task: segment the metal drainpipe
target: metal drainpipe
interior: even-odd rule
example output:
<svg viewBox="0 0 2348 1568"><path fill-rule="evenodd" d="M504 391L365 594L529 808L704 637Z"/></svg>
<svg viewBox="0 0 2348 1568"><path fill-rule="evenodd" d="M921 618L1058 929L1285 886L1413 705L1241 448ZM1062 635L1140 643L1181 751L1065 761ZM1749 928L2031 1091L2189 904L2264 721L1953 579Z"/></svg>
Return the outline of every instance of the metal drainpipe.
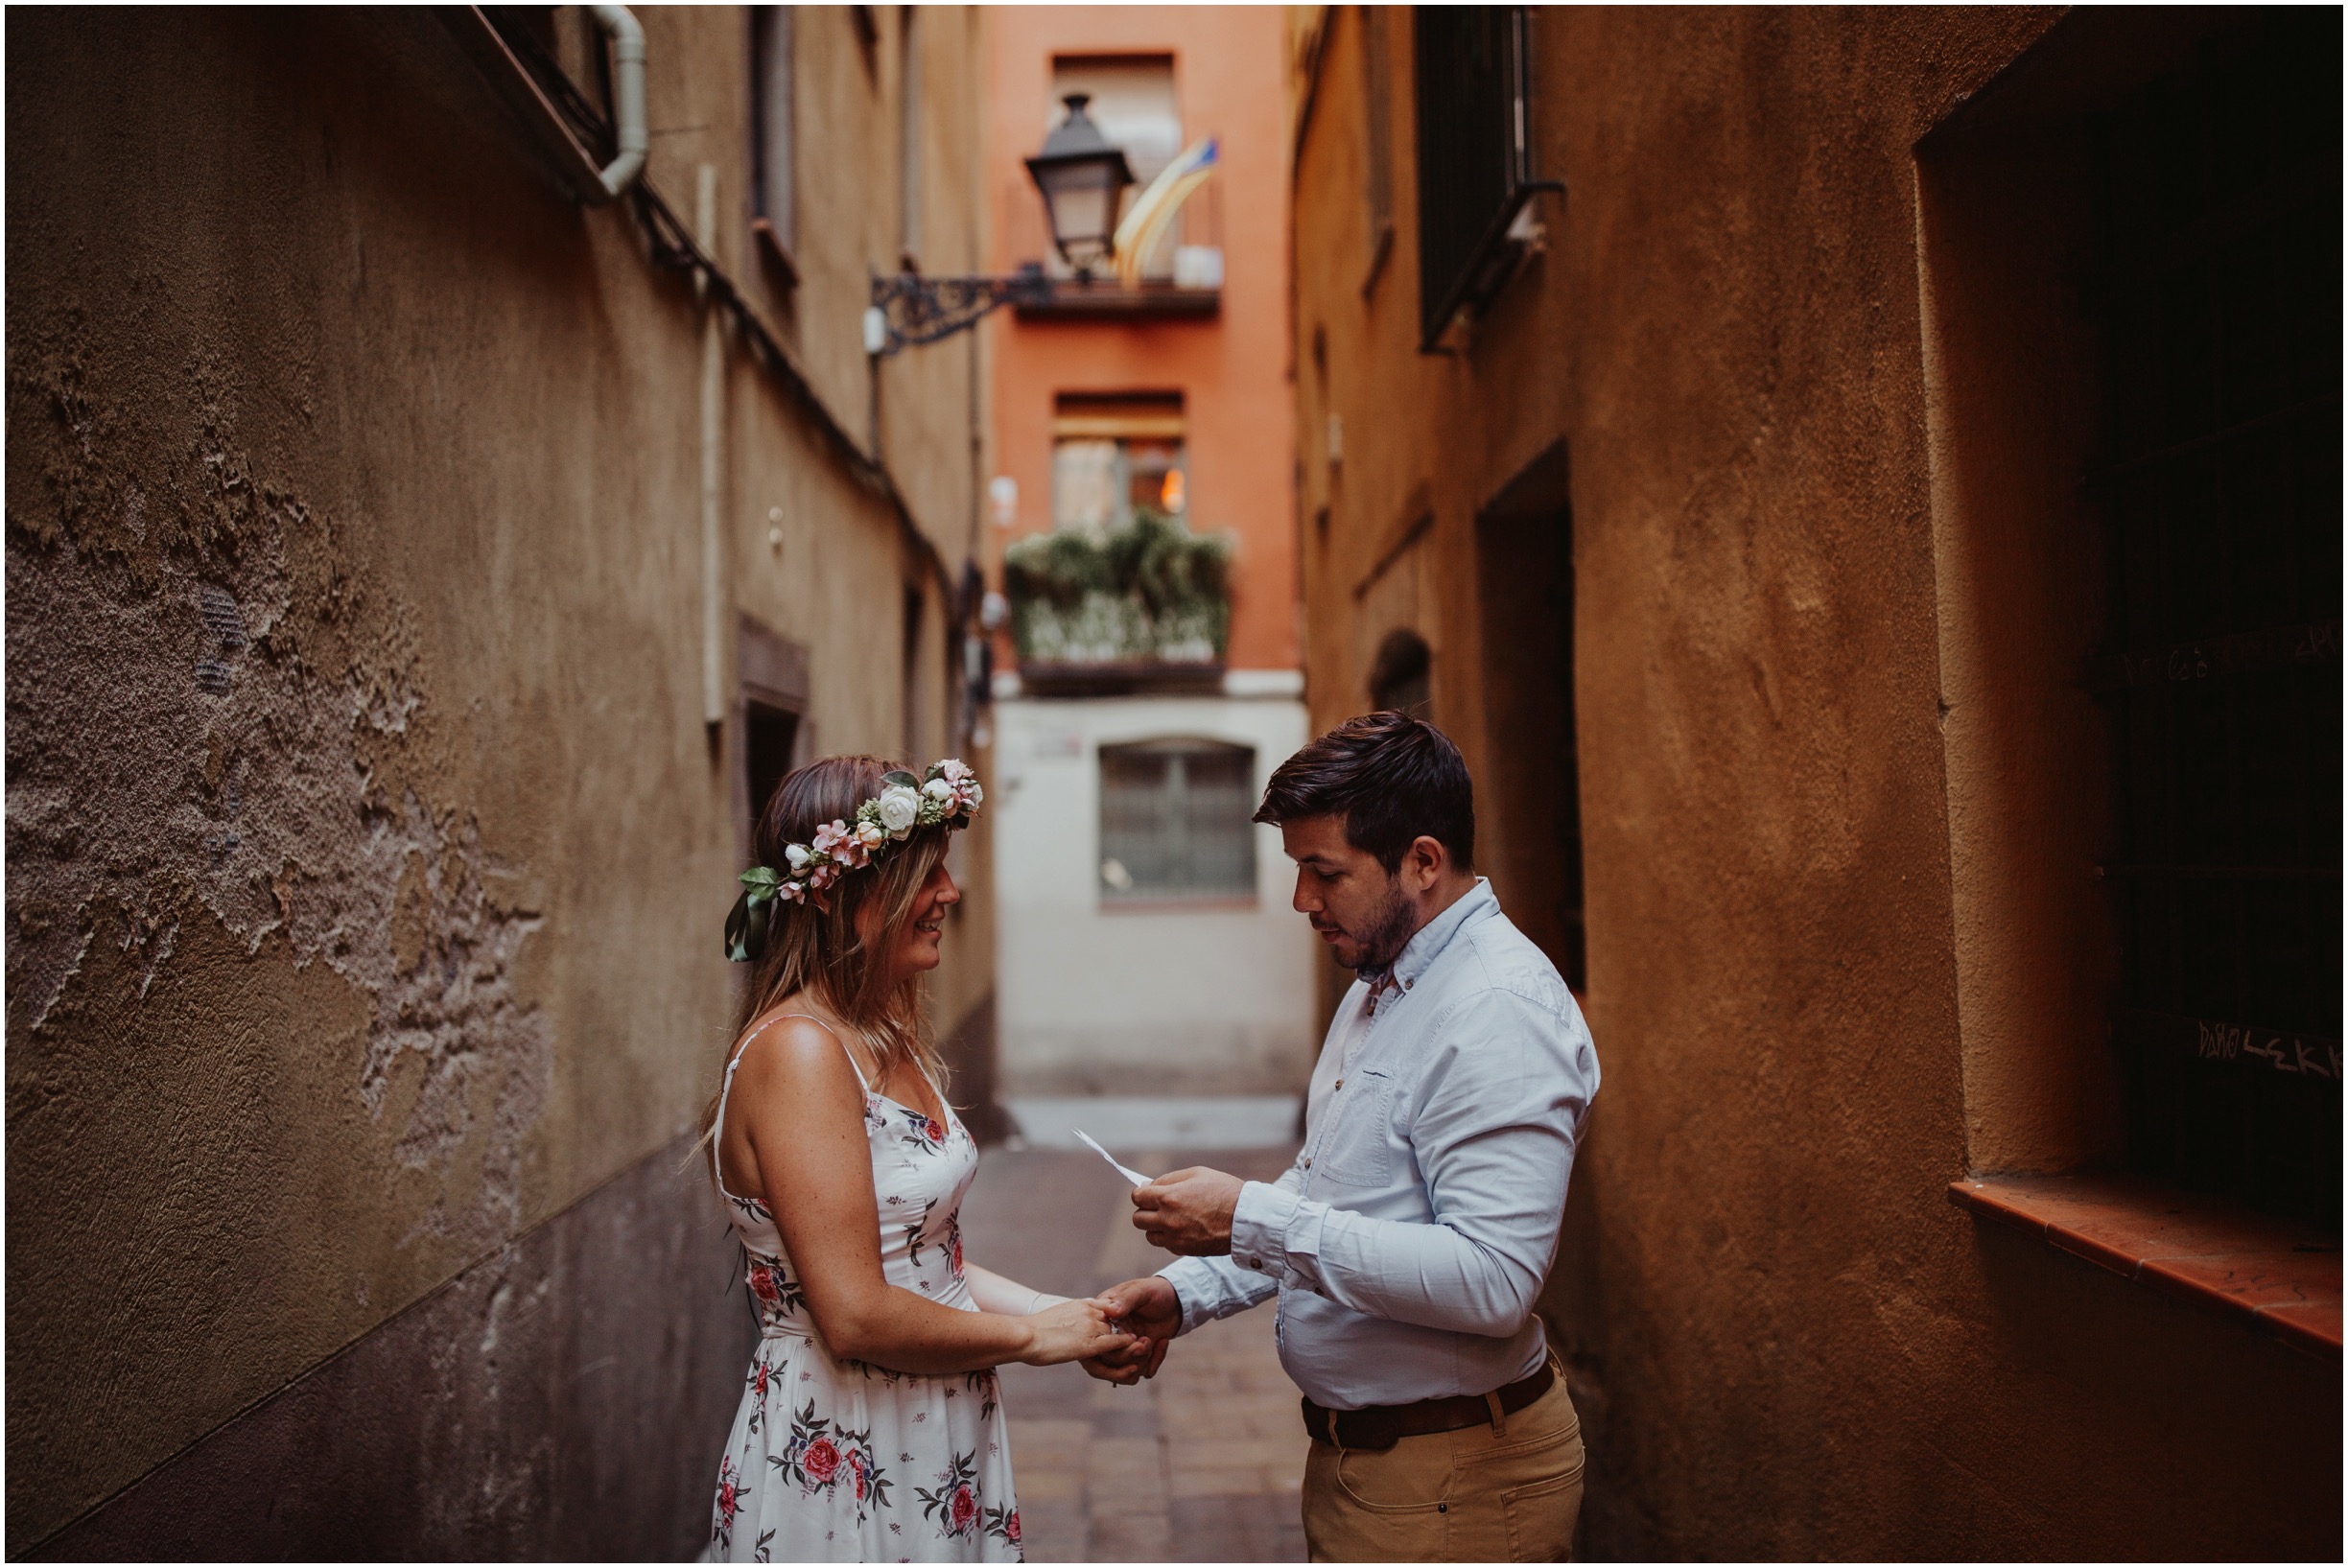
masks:
<svg viewBox="0 0 2348 1568"><path fill-rule="evenodd" d="M625 6L599 5L588 8L598 23L609 36L612 56L618 157L600 173L602 183L609 196L618 197L643 171L648 149L645 81L646 47L643 28Z"/></svg>
<svg viewBox="0 0 2348 1568"><path fill-rule="evenodd" d="M700 399L701 433L700 469L700 514L702 544L704 723L714 728L724 723L725 696L722 675L722 531L721 527L722 430L724 404L724 315L714 302L704 302ZM717 168L712 163L698 165L696 188L696 243L705 256L716 253Z"/></svg>

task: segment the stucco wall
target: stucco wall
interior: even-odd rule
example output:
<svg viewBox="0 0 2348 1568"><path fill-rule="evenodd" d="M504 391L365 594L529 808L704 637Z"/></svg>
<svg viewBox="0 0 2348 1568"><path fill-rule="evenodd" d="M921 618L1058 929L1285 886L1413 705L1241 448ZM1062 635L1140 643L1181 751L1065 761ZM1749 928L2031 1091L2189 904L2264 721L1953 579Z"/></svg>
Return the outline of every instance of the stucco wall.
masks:
<svg viewBox="0 0 2348 1568"><path fill-rule="evenodd" d="M739 756L702 726L697 312L685 283L653 268L623 207L582 212L545 180L479 76L429 12L20 12L10 27L8 174L9 1532L25 1548L691 1128L713 1083L733 997L717 932L740 863L731 772ZM898 623L905 583L931 597L928 737L946 737L943 606L924 532L955 561L969 526L970 365L929 364L891 389L913 433L960 432L960 454L915 488L911 519L798 397L736 352L730 361L725 564L729 597L810 650L810 716L824 749L897 751L907 732ZM738 206L746 186L741 12L650 13L652 177L691 222L695 161L720 163L722 263L753 276ZM940 980L941 1030L959 1028L989 989L984 941ZM711 1292L690 1332L734 1345L740 1308ZM861 308L861 267L852 288L800 290L808 320ZM663 1189L673 1226L717 1223L692 1185ZM951 73L964 13L941 12L933 37ZM610 1440L700 1443L658 1419ZM974 188L950 133L940 191ZM865 404L861 367L830 373L852 410ZM932 109L968 117L974 98L948 83ZM965 924L986 921L983 854ZM895 219L894 188L854 194ZM598 1288L557 1268L555 1291Z"/></svg>
<svg viewBox="0 0 2348 1568"><path fill-rule="evenodd" d="M1538 10L1533 22L1537 164L1568 192L1539 199L1546 245L1451 354L1419 355L1408 28L1392 28L1399 245L1366 295L1362 29L1354 8L1330 9L1297 174L1297 329L1303 519L1329 508L1329 529L1303 546L1311 703L1317 727L1360 706L1370 651L1393 625L1411 624L1434 645L1434 718L1460 739L1488 797L1512 742L1488 725L1476 589L1476 516L1561 436L1569 451L1591 1023L1606 1070L1544 1308L1567 1354L1592 1445L1585 1554L1645 1556L2333 1556L2338 1550L2338 1369L1953 1211L1943 1189L1968 1168L1968 1065L1958 921L1989 919L1995 899L1955 900L1943 717L1945 547L1937 550L1919 283L1916 140L2047 30L2048 12ZM2075 1156L2095 1141L2075 1103L2005 1142ZM2078 1098L2095 1086L2057 1072L2036 1084ZM1325 447L1329 412L1344 420L1342 462Z"/></svg>

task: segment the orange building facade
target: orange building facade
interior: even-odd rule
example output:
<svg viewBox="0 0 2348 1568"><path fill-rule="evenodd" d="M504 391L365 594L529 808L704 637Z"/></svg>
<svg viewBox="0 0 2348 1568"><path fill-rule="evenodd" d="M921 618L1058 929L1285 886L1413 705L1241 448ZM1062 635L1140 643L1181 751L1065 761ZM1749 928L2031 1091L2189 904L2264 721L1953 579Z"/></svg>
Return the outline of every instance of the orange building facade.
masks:
<svg viewBox="0 0 2348 1568"><path fill-rule="evenodd" d="M1287 303L1288 198L1283 19L1269 8L988 8L987 169L992 269L1052 259L1041 202L1023 165L1062 113L1056 83L1094 85L1122 66L1146 112L1150 73L1162 68L1183 146L1210 135L1218 142L1217 173L1185 209L1186 235L1224 253L1224 278L1211 315L1182 299L1111 315L1026 313L992 323L993 475L1017 485L1008 509L996 489L995 549L1051 526L1056 410L1069 397L1179 399L1188 466L1186 506L1192 526L1236 535L1229 668L1295 670L1298 667L1293 422Z"/></svg>
<svg viewBox="0 0 2348 1568"><path fill-rule="evenodd" d="M1024 304L989 321L988 574L993 599L997 850L1019 884L999 944L1001 1073L1014 1097L1107 1093L1290 1095L1303 1089L1315 1041L1308 933L1291 913L1277 835L1246 820L1269 772L1305 738L1297 609L1284 20L1270 8L994 8L987 12L987 172L992 271L1041 263L1056 280L1050 304ZM1058 253L1026 164L1076 98L1133 172L1128 212L1171 162L1212 162L1158 243L1129 245L1130 264L1082 276ZM1197 565L1199 596L1175 609L1120 575L1141 558ZM1065 602L1042 604L1020 565L1055 550Z"/></svg>

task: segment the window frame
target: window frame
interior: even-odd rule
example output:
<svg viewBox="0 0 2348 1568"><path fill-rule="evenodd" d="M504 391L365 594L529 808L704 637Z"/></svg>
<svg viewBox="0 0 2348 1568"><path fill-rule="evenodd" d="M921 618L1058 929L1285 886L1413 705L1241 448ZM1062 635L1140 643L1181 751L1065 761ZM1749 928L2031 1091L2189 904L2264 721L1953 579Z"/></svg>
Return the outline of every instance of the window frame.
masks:
<svg viewBox="0 0 2348 1568"><path fill-rule="evenodd" d="M797 176L796 17L793 6L751 7L748 19L750 77L751 230L763 257L781 273L786 287L795 287L801 276L795 260ZM772 90L779 84L784 124L780 138L780 168L776 166L777 140L771 121L776 112ZM768 55L778 37L782 56L779 72Z"/></svg>
<svg viewBox="0 0 2348 1568"><path fill-rule="evenodd" d="M1260 862L1252 807L1258 784L1258 748L1250 743L1208 735L1162 735L1100 743L1094 749L1096 853L1093 879L1097 905L1104 912L1253 908L1260 904ZM1138 884L1121 888L1108 878L1107 868L1114 861L1130 873L1127 857L1115 852L1124 846L1111 825L1112 792L1109 776L1112 760L1124 754L1162 754L1167 761L1169 808L1160 829L1181 818L1168 837L1185 849L1196 823L1184 762L1189 757L1216 754L1238 764L1243 780L1236 840L1244 870L1227 885Z"/></svg>
<svg viewBox="0 0 2348 1568"><path fill-rule="evenodd" d="M1542 191L1563 191L1561 182L1538 177L1533 169L1529 21L1525 7L1415 7L1413 16L1414 142L1421 294L1421 353L1442 353L1441 340L1461 312L1479 310L1504 288L1529 246L1517 228L1533 197ZM1430 62L1440 32L1471 17L1495 22L1497 103L1471 103L1468 94L1443 99ZM1430 192L1451 197L1472 189L1460 168L1460 155L1497 155L1501 179L1497 199L1485 213L1462 210L1455 224L1429 224ZM1474 237L1454 255L1458 236L1470 229Z"/></svg>

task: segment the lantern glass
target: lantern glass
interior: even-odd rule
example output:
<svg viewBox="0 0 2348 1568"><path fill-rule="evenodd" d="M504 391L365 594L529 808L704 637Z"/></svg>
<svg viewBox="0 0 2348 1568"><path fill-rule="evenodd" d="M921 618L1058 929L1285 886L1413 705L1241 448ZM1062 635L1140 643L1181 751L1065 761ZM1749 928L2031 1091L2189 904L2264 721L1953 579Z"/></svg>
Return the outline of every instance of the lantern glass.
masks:
<svg viewBox="0 0 2348 1568"><path fill-rule="evenodd" d="M1026 165L1046 207L1056 248L1082 275L1112 256L1120 195L1134 178L1124 152L1109 143L1084 110L1089 95L1071 94L1065 100L1068 113Z"/></svg>

